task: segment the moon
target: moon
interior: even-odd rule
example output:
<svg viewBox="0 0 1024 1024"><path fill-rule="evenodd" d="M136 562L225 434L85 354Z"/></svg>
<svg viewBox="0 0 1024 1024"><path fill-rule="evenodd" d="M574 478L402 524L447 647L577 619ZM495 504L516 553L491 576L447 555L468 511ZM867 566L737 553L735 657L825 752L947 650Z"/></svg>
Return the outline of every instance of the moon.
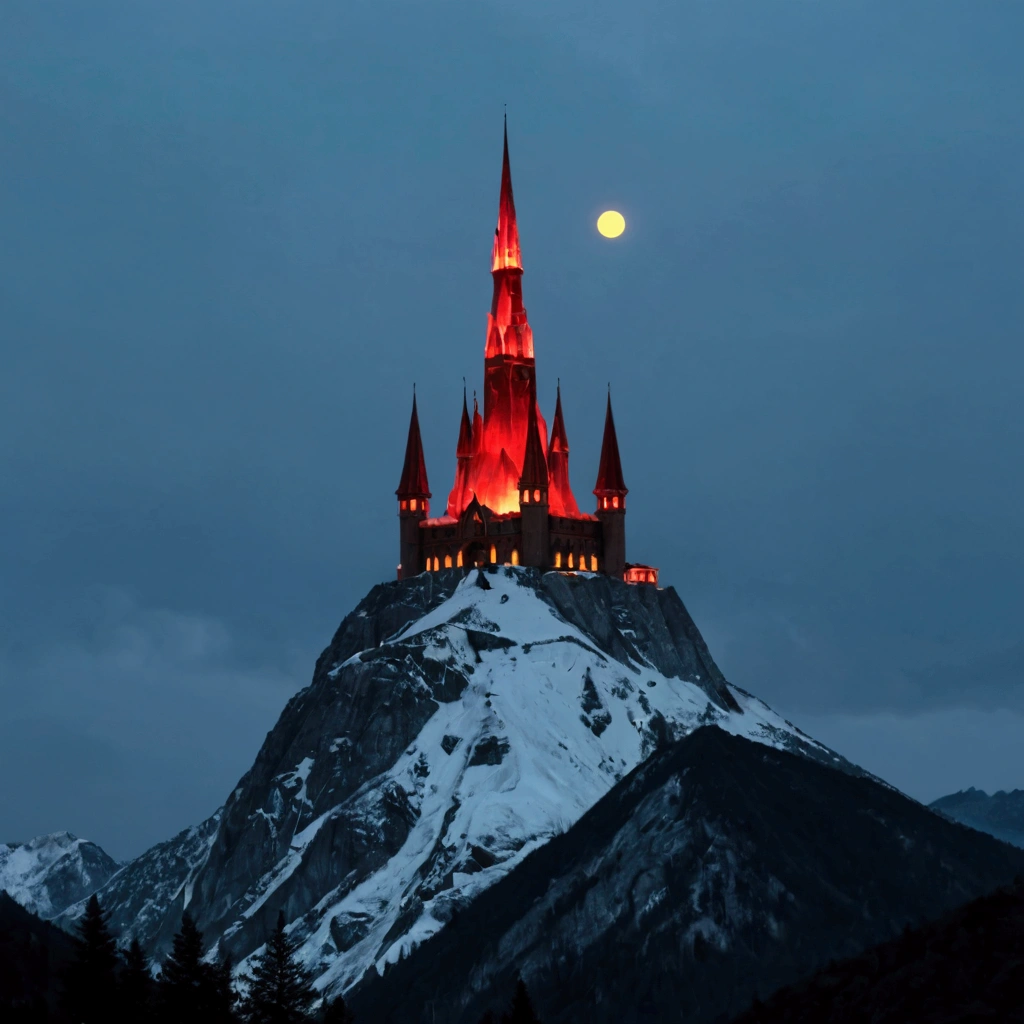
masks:
<svg viewBox="0 0 1024 1024"><path fill-rule="evenodd" d="M597 229L602 236L609 238L615 238L621 235L625 229L626 223L622 214L617 211L609 210L602 213L597 220Z"/></svg>

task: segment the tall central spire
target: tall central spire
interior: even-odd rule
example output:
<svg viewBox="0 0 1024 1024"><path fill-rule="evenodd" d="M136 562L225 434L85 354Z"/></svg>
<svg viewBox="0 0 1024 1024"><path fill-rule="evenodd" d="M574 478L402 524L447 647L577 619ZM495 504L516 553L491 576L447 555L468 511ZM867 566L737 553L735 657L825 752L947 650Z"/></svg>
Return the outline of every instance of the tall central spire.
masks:
<svg viewBox="0 0 1024 1024"><path fill-rule="evenodd" d="M506 117L504 132L504 149L499 204L499 212L492 254L492 271L512 269L522 270L521 255L511 179Z"/></svg>

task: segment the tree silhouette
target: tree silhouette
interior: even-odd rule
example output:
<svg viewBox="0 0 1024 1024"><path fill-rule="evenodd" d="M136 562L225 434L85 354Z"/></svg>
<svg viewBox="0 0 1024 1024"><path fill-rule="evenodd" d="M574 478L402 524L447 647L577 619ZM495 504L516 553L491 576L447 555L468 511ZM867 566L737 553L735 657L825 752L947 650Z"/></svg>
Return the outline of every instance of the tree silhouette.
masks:
<svg viewBox="0 0 1024 1024"><path fill-rule="evenodd" d="M113 1013L116 999L116 974L118 962L116 943L108 925L108 919L95 894L90 897L78 928L75 959L69 966L64 982L64 1007L75 1024L95 1024L109 1020Z"/></svg>
<svg viewBox="0 0 1024 1024"><path fill-rule="evenodd" d="M172 951L163 962L161 974L160 992L164 1013L169 1021L194 1023L208 1019L210 1009L211 969L202 962L203 950L202 935L188 911L182 914L181 928L174 937Z"/></svg>
<svg viewBox="0 0 1024 1024"><path fill-rule="evenodd" d="M524 982L520 976L517 981L511 1005L509 1011L502 1016L502 1024L539 1024L539 1019L536 1014Z"/></svg>
<svg viewBox="0 0 1024 1024"><path fill-rule="evenodd" d="M119 1003L123 1019L134 1021L145 1021L151 1018L153 1011L151 995L154 986L150 973L149 961L137 938L134 938L128 948L121 953L122 965L120 980Z"/></svg>
<svg viewBox="0 0 1024 1024"><path fill-rule="evenodd" d="M296 1024L310 1019L312 1005L316 998L311 975L295 957L296 945L286 934L284 916L280 912L275 930L263 950L253 958L248 993L243 1003L243 1015L248 1024Z"/></svg>
<svg viewBox="0 0 1024 1024"><path fill-rule="evenodd" d="M344 999L340 996L335 999L327 1003L323 1018L323 1024L354 1024L355 1018L353 1013L346 1004Z"/></svg>

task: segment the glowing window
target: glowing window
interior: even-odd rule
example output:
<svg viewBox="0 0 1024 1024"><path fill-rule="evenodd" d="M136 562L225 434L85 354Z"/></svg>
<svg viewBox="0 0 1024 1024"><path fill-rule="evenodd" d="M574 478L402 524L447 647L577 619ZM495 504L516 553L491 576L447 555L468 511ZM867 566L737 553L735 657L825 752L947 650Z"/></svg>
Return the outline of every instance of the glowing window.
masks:
<svg viewBox="0 0 1024 1024"><path fill-rule="evenodd" d="M540 502L541 498L541 493L539 489L535 489L533 492L533 502L536 503Z"/></svg>
<svg viewBox="0 0 1024 1024"><path fill-rule="evenodd" d="M562 556L560 551L555 551L554 562L555 568L561 568L562 562Z"/></svg>
<svg viewBox="0 0 1024 1024"><path fill-rule="evenodd" d="M415 511L417 508L417 499L412 499L409 503L409 509Z"/></svg>
<svg viewBox="0 0 1024 1024"><path fill-rule="evenodd" d="M497 552L496 547L493 543L490 548L490 562L493 564L497 562Z"/></svg>
<svg viewBox="0 0 1024 1024"><path fill-rule="evenodd" d="M435 556L433 560L433 570L438 571L440 566L439 565L439 559Z"/></svg>
<svg viewBox="0 0 1024 1024"><path fill-rule="evenodd" d="M463 552L460 550L457 555L457 567L463 567Z"/></svg>
<svg viewBox="0 0 1024 1024"><path fill-rule="evenodd" d="M574 567L574 556L571 551L568 555L568 568L573 569Z"/></svg>
<svg viewBox="0 0 1024 1024"><path fill-rule="evenodd" d="M529 490L523 490L521 496L521 502L525 504L529 502Z"/></svg>
<svg viewBox="0 0 1024 1024"><path fill-rule="evenodd" d="M452 558L450 554L447 554L444 559L444 568L448 569L452 568Z"/></svg>
<svg viewBox="0 0 1024 1024"><path fill-rule="evenodd" d="M519 554L517 549L513 548L511 555L511 563L515 566L519 565Z"/></svg>
<svg viewBox="0 0 1024 1024"><path fill-rule="evenodd" d="M612 499L612 507L616 510L619 506L619 497L615 495Z"/></svg>
<svg viewBox="0 0 1024 1024"><path fill-rule="evenodd" d="M591 571L596 573L598 570L598 560L596 555L592 554L590 558L590 567Z"/></svg>

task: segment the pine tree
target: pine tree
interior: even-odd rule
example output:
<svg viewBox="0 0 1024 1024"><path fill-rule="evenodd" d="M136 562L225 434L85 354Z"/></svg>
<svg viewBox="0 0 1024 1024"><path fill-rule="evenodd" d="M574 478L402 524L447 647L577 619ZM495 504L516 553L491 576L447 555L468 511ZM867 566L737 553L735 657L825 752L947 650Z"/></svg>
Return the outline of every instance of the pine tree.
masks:
<svg viewBox="0 0 1024 1024"><path fill-rule="evenodd" d="M160 995L165 1017L169 1021L194 1023L198 1020L206 1020L208 1013L209 991L209 968L202 962L203 948L202 936L190 914L186 910L182 917L181 930L174 936L172 951L163 962L160 983Z"/></svg>
<svg viewBox="0 0 1024 1024"><path fill-rule="evenodd" d="M285 933L284 915L280 912L275 930L262 952L253 958L249 989L243 1005L243 1015L248 1024L297 1024L311 1019L311 1007L316 998L311 975L298 961L295 955L296 945Z"/></svg>
<svg viewBox="0 0 1024 1024"><path fill-rule="evenodd" d="M524 982L520 976L517 981L511 1005L510 1010L502 1016L502 1024L540 1024L534 1009Z"/></svg>
<svg viewBox="0 0 1024 1024"><path fill-rule="evenodd" d="M128 948L122 952L122 966L120 980L120 997L119 1002L123 1018L132 1021L149 1021L153 1015L151 995L153 986L148 959L137 938L133 938Z"/></svg>
<svg viewBox="0 0 1024 1024"><path fill-rule="evenodd" d="M235 1009L237 998L233 985L233 965L229 956L223 954L215 965L209 966L207 979L209 994L209 1019L212 1024L229 1024L236 1020Z"/></svg>
<svg viewBox="0 0 1024 1024"><path fill-rule="evenodd" d="M345 1002L344 998L340 996L333 1000L327 1003L323 1018L323 1024L354 1024L355 1019L354 1015Z"/></svg>
<svg viewBox="0 0 1024 1024"><path fill-rule="evenodd" d="M90 897L78 928L76 955L65 976L64 999L66 1010L75 1024L96 1024L107 1021L114 1015L117 998L117 984L116 973L118 960L115 940L110 931L107 918L95 894Z"/></svg>

